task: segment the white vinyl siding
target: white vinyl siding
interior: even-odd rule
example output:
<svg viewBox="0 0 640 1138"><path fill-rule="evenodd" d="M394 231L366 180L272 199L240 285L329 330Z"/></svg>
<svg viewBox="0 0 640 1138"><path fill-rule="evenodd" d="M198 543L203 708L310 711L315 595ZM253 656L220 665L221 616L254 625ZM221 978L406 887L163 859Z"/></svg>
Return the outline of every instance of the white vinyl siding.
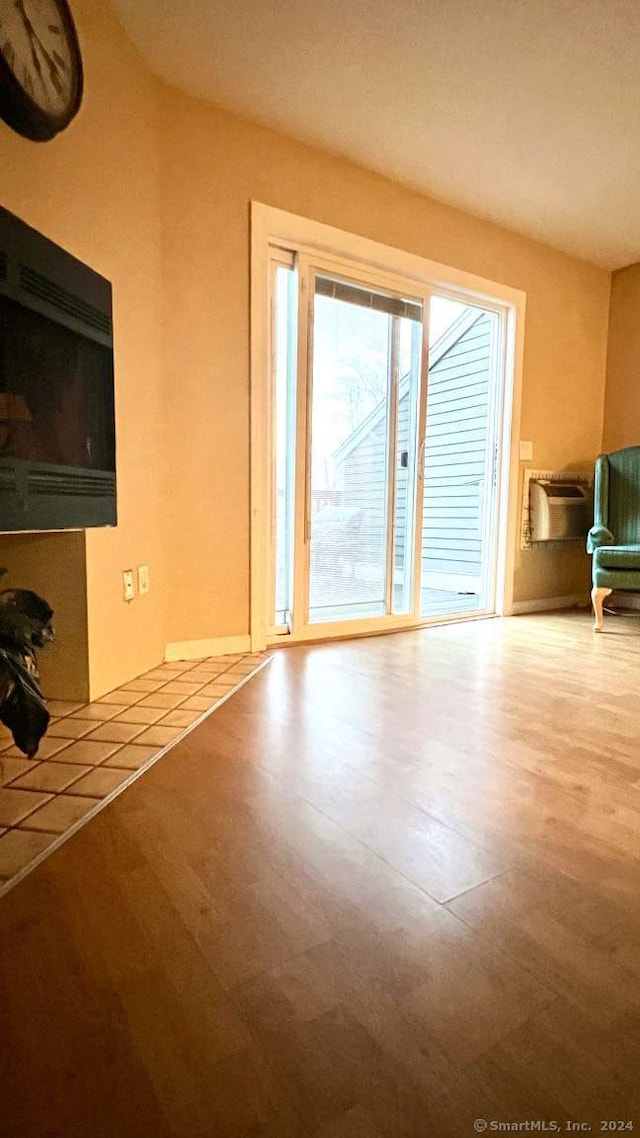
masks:
<svg viewBox="0 0 640 1138"><path fill-rule="evenodd" d="M478 318L430 369L428 390L423 523L423 572L480 577L481 569L482 506L485 484L489 387L491 370L491 322L487 313L480 313Z"/></svg>

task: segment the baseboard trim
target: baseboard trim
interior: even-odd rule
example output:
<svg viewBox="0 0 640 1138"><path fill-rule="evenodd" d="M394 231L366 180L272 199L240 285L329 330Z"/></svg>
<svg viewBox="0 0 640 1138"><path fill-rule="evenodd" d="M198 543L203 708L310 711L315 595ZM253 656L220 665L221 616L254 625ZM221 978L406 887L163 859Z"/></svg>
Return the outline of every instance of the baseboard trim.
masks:
<svg viewBox="0 0 640 1138"><path fill-rule="evenodd" d="M249 633L247 635L167 643L164 655L165 662L199 659L215 656L219 656L242 653L251 653L251 643Z"/></svg>
<svg viewBox="0 0 640 1138"><path fill-rule="evenodd" d="M578 606L589 607L589 599L587 594L575 594L575 595L552 597L526 601L514 601L512 607L512 615L521 615L525 614L572 608Z"/></svg>

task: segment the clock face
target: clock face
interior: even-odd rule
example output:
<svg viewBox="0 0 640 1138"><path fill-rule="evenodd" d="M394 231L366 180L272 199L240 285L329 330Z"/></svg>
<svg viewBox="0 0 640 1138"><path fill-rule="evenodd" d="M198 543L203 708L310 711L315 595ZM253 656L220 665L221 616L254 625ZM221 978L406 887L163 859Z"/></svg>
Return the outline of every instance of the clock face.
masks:
<svg viewBox="0 0 640 1138"><path fill-rule="evenodd" d="M82 93L82 68L77 38L66 0L0 0L0 112L9 124L28 137L40 140L52 137L67 125L79 107Z"/></svg>

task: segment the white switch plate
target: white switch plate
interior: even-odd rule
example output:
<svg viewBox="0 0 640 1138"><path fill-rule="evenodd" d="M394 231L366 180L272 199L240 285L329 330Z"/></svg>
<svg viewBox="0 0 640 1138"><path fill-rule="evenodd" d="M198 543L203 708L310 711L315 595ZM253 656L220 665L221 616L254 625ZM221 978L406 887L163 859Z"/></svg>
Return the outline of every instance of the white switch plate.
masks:
<svg viewBox="0 0 640 1138"><path fill-rule="evenodd" d="M134 577L133 570L127 570L122 572L123 590L123 599L127 602L134 600Z"/></svg>
<svg viewBox="0 0 640 1138"><path fill-rule="evenodd" d="M528 461L533 459L533 445L532 441L526 441L520 440L519 447L519 456L521 461Z"/></svg>
<svg viewBox="0 0 640 1138"><path fill-rule="evenodd" d="M137 574L138 572L138 590L140 595L146 595L149 591L149 570L147 565L138 566Z"/></svg>

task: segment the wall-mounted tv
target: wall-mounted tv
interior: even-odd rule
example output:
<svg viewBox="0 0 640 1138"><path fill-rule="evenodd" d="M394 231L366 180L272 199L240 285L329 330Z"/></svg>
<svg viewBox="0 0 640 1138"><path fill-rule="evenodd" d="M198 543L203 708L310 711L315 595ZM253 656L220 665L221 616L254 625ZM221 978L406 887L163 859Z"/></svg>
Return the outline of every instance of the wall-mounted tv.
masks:
<svg viewBox="0 0 640 1138"><path fill-rule="evenodd" d="M111 283L0 206L0 532L72 529L116 524L116 482L112 310Z"/></svg>

